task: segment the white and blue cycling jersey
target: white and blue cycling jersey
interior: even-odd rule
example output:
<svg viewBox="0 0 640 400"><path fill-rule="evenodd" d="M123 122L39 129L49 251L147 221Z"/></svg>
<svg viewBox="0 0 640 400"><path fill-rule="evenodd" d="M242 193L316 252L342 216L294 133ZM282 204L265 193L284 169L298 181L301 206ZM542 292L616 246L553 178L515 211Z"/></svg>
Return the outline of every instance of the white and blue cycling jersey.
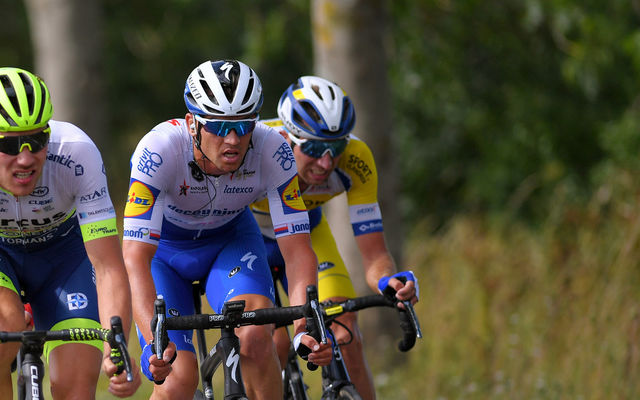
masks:
<svg viewBox="0 0 640 400"><path fill-rule="evenodd" d="M156 126L141 139L131 159L131 174L127 204L125 208L123 239L143 242L159 246L150 265L157 293L163 295L170 315L193 314L194 309L191 292L191 282L198 280L205 284L208 302L216 312L220 312L225 301L242 294L261 294L273 300L273 286L261 233L248 207L251 203L267 197L276 237L309 232L309 219L300 194L296 164L291 148L277 132L261 123L256 124L247 154L238 170L221 176L205 175L190 165L194 159L192 138L183 119L172 119ZM193 351L190 332L170 331L169 336L179 349Z"/></svg>
<svg viewBox="0 0 640 400"><path fill-rule="evenodd" d="M189 163L194 159L192 139L183 119L174 119L159 124L143 137L136 149L131 160L131 174L128 198L124 216L124 240L136 240L158 245L160 238L171 240L197 239L229 223L255 201L267 196L276 237L309 231L306 209L300 195L295 160L289 146L279 134L265 125L258 123L252 135L250 147L240 168L232 173L216 177L195 173Z"/></svg>

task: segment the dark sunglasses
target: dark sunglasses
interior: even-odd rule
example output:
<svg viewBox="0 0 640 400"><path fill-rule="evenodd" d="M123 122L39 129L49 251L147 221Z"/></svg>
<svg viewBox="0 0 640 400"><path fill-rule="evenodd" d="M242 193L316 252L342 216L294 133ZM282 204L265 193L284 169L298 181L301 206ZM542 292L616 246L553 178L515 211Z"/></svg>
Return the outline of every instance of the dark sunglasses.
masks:
<svg viewBox="0 0 640 400"><path fill-rule="evenodd" d="M322 158L328 151L333 159L343 153L348 143L348 139L347 138L335 140L312 140L299 138L289 133L289 137L292 141L294 143L299 146L303 154L315 158Z"/></svg>
<svg viewBox="0 0 640 400"><path fill-rule="evenodd" d="M15 136L6 136L0 135L0 152L14 156L19 154L26 148L32 153L37 153L47 146L49 139L50 131L50 127L47 126L46 128L38 132L29 135Z"/></svg>
<svg viewBox="0 0 640 400"><path fill-rule="evenodd" d="M240 120L227 120L207 119L194 113L195 120L204 125L206 131L212 134L222 137L226 137L231 130L235 130L238 136L243 136L253 131L256 125L257 117L256 118Z"/></svg>

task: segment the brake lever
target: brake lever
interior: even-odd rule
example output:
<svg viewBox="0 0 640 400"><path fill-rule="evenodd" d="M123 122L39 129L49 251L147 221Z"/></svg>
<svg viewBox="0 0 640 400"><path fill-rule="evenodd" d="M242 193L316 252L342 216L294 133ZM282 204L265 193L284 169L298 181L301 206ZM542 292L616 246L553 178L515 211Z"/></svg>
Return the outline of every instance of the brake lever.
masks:
<svg viewBox="0 0 640 400"><path fill-rule="evenodd" d="M410 320L414 329L416 333L416 337L418 338L422 338L422 334L420 324L417 315L413 306L410 301L404 300L405 301L401 301L401 302L404 306L410 318Z"/></svg>
<svg viewBox="0 0 640 400"><path fill-rule="evenodd" d="M162 360L163 353L169 342L165 326L166 318L166 306L162 295L158 294L154 304L155 315L151 322L151 329L154 335L152 344L154 352L158 360ZM158 381L154 380L154 384L160 385L164 383L164 380Z"/></svg>
<svg viewBox="0 0 640 400"><path fill-rule="evenodd" d="M133 377L131 363L121 319L119 316L114 316L110 319L112 335L112 341L110 341L110 345L114 346L120 353L120 357L116 356L117 362L124 362L124 370L126 373L126 378L128 382L133 382ZM121 370L117 373L123 372Z"/></svg>
<svg viewBox="0 0 640 400"><path fill-rule="evenodd" d="M306 287L307 303L311 311L311 315L306 317L306 328L310 335L315 339L320 341L320 343L324 344L328 343L326 328L322 311L319 304L318 299L317 287L314 285L310 285ZM315 370L319 367L311 362L307 361L307 368L311 371Z"/></svg>
<svg viewBox="0 0 640 400"><path fill-rule="evenodd" d="M167 340L166 336L165 321L166 316L165 314L166 310L166 306L162 295L158 295L156 300L154 301L155 317L155 327L152 326L152 330L154 331L154 342L153 340L154 351L156 355L158 360L162 360L164 349L168 344L163 343Z"/></svg>
<svg viewBox="0 0 640 400"><path fill-rule="evenodd" d="M327 344L328 341L327 336L326 327L322 311L321 311L318 299L317 290L315 286L310 285L307 289L307 299L309 302L313 316L314 322L316 324L321 344Z"/></svg>
<svg viewBox="0 0 640 400"><path fill-rule="evenodd" d="M410 301L406 300L401 300L397 299L395 290L391 286L387 286L384 290L382 294L386 296L390 300L392 300L395 304L399 303L403 304L406 311L409 316L409 319L416 333L416 338L422 338L422 334L420 324L417 315L413 306ZM406 284L406 277L401 276L396 278L404 284Z"/></svg>

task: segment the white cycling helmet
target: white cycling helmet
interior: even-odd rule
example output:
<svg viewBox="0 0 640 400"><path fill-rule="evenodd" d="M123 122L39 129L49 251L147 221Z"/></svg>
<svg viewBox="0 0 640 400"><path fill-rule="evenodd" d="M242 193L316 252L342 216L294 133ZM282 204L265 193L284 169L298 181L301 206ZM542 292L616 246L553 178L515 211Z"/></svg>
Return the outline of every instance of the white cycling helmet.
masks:
<svg viewBox="0 0 640 400"><path fill-rule="evenodd" d="M316 140L333 140L347 137L355 125L355 112L352 102L343 89L336 84L320 77L312 76L302 76L283 93L278 104L277 112L285 127L292 134L301 138Z"/></svg>
<svg viewBox="0 0 640 400"><path fill-rule="evenodd" d="M184 92L184 97L187 108L192 113L211 118L223 116L252 116L258 114L263 102L263 96L261 83L256 73L244 63L234 60L219 60L217 61L207 61L201 64L192 71L187 79Z"/></svg>

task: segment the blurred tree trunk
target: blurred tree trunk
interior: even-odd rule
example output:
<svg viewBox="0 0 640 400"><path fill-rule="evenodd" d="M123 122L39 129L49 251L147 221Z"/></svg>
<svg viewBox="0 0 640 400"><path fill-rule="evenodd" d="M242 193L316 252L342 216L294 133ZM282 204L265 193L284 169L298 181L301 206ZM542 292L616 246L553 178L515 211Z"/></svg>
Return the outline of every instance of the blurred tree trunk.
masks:
<svg viewBox="0 0 640 400"><path fill-rule="evenodd" d="M402 268L401 248L403 235L401 229L397 197L399 190L395 154L392 140L390 90L387 74L387 64L385 52L387 13L385 0L313 0L311 8L313 33L315 73L339 84L350 95L356 110L356 125L353 133L365 141L370 146L375 158L379 178L378 195L383 217L387 244L400 268ZM349 221L345 194L326 204L325 209L340 250L346 262L358 293L365 294L370 291L364 279L361 260ZM375 317L386 313L371 312L359 317L365 332L376 332L376 338L383 332L389 332L389 322L383 323Z"/></svg>
<svg viewBox="0 0 640 400"><path fill-rule="evenodd" d="M43 78L49 87L54 107L54 119L72 122L85 131L104 152L102 146L106 144L106 103L103 81L103 64L102 51L103 45L102 2L95 0L25 0L34 50L35 72Z"/></svg>

